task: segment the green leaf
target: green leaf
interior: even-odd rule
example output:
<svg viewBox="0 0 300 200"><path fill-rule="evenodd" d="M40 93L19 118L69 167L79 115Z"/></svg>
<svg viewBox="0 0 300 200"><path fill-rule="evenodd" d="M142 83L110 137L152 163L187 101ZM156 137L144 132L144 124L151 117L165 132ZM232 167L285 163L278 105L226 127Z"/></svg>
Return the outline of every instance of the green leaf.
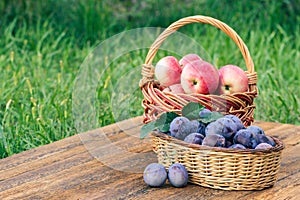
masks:
<svg viewBox="0 0 300 200"><path fill-rule="evenodd" d="M200 119L200 115L199 117L199 121L200 121L206 124L217 120L218 119L223 117L223 114L222 114L218 112L210 112L212 113L207 113L202 117Z"/></svg>
<svg viewBox="0 0 300 200"><path fill-rule="evenodd" d="M155 124L157 129L161 130L159 131L165 132L169 131L170 127L170 123L172 122L174 118L178 117L179 115L175 114L177 113L171 112L168 112L164 113L157 119Z"/></svg>
<svg viewBox="0 0 300 200"><path fill-rule="evenodd" d="M188 118L190 120L195 120L199 119L199 112L205 108L204 106L198 103L192 102L189 103L182 108L182 114L183 116Z"/></svg>
<svg viewBox="0 0 300 200"><path fill-rule="evenodd" d="M155 130L155 121L151 121L153 122L150 122L142 126L140 132L140 138L143 139L148 135L148 133L154 130Z"/></svg>
<svg viewBox="0 0 300 200"><path fill-rule="evenodd" d="M140 138L143 139L152 131L154 130L158 130L162 132L166 132L169 131L170 127L170 123L172 122L174 118L180 116L173 112L167 112L162 114L161 115L158 119L154 120L156 121L149 122L149 123L142 126L140 134Z"/></svg>

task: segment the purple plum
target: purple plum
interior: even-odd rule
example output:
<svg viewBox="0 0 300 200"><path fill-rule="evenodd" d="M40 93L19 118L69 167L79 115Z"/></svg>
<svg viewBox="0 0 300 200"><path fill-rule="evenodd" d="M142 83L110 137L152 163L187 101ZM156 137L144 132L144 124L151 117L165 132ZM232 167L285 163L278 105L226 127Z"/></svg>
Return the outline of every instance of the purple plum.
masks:
<svg viewBox="0 0 300 200"><path fill-rule="evenodd" d="M162 164L156 163L150 163L145 169L143 175L144 180L146 184L152 187L160 187L164 185L166 181L167 177L167 172L165 168Z"/></svg>
<svg viewBox="0 0 300 200"><path fill-rule="evenodd" d="M228 139L232 138L237 131L237 127L234 121L228 118L222 117L215 121L208 124L205 131L206 135L217 134L221 135L227 139Z"/></svg>
<svg viewBox="0 0 300 200"><path fill-rule="evenodd" d="M241 120L241 119L234 115L230 114L226 115L223 117L228 118L232 120L233 120L237 127L237 131L241 129L245 128Z"/></svg>
<svg viewBox="0 0 300 200"><path fill-rule="evenodd" d="M183 165L179 163L175 163L170 166L168 170L168 179L171 185L175 187L185 187L187 185L188 181L188 173L186 169Z"/></svg>
<svg viewBox="0 0 300 200"><path fill-rule="evenodd" d="M246 147L241 144L234 144L228 147L229 148L242 149L246 149Z"/></svg>
<svg viewBox="0 0 300 200"><path fill-rule="evenodd" d="M235 135L233 139L233 142L236 144L241 144L247 148L254 149L256 147L258 143L258 139L256 134L246 129L240 129Z"/></svg>
<svg viewBox="0 0 300 200"><path fill-rule="evenodd" d="M255 148L256 149L268 149L273 147L273 146L267 143L262 143L258 144Z"/></svg>
<svg viewBox="0 0 300 200"><path fill-rule="evenodd" d="M260 127L259 126L251 125L252 126L248 126L247 129L248 130L258 135L265 135L265 134L264 130Z"/></svg>
<svg viewBox="0 0 300 200"><path fill-rule="evenodd" d="M226 140L222 135L216 134L209 134L211 135L206 135L202 142L202 146L203 145L214 147L225 147L226 141Z"/></svg>
<svg viewBox="0 0 300 200"><path fill-rule="evenodd" d="M197 132L198 126L199 126L199 122L195 120L191 121L188 118L181 116L174 118L170 125L170 128L171 136L177 137L175 138L179 139L184 140L185 137L191 133L196 132Z"/></svg>
<svg viewBox="0 0 300 200"><path fill-rule="evenodd" d="M193 133L189 134L189 135L185 137L184 141L188 143L195 144L199 144L201 145L204 138L204 136L202 134L198 133Z"/></svg>

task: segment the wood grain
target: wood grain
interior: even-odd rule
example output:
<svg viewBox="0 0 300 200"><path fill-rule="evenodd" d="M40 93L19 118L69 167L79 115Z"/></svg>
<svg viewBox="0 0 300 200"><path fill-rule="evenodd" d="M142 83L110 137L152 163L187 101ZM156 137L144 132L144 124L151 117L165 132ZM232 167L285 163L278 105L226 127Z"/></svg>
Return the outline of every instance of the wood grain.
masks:
<svg viewBox="0 0 300 200"><path fill-rule="evenodd" d="M150 188L143 183L142 170L147 163L156 162L156 156L151 150L149 140L139 140L139 134L142 118L138 117L107 126L102 128L79 134L51 144L43 146L0 160L0 199L159 199L220 199L224 200L241 199L300 199L300 126L267 122L254 122L265 130L267 135L275 136L283 140L286 147L283 151L282 160L277 182L273 187L260 191L226 191L207 188L191 184L184 188L174 188L168 183L162 188Z"/></svg>

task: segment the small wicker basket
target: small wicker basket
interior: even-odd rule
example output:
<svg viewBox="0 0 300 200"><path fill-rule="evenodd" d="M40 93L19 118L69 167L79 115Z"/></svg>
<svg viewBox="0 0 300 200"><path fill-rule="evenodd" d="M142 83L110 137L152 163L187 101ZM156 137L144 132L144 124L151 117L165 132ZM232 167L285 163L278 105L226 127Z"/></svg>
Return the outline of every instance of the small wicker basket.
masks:
<svg viewBox="0 0 300 200"><path fill-rule="evenodd" d="M147 55L145 63L142 69L142 78L139 84L143 94L144 98L142 105L144 109L144 123L150 122L156 119L164 112L175 112L180 115L183 106L190 102L197 102L203 105L209 109L227 114L233 114L239 117L243 122L245 126L250 126L254 119L253 114L255 107L253 102L258 93L256 85L257 77L249 51L244 43L234 30L224 23L216 19L210 17L197 15L180 19L172 24L163 32L158 37L152 45ZM152 61L162 42L171 34L184 25L196 22L209 24L218 28L227 34L238 46L244 58L247 69L246 73L248 77L248 91L243 93L237 93L229 95L177 94L173 94L170 92L164 92L158 81L154 79L154 69ZM162 164L167 168L174 163L181 163L186 167L189 173L189 181L192 183L216 189L231 190L260 190L274 185L276 181L281 161L281 153L284 147L283 143L275 137L276 146L267 150L257 150L249 149L243 150L211 147L193 144L189 144L160 132L155 131L151 133L153 148L158 158L158 162Z"/></svg>
<svg viewBox="0 0 300 200"><path fill-rule="evenodd" d="M158 158L158 162L162 164L167 168L174 163L182 163L186 168L189 175L189 182L199 185L212 188L226 190L261 190L272 186L275 184L281 161L281 153L284 147L283 143L276 138L272 137L276 143L276 146L270 149L264 150L258 150L250 149L242 150L238 149L220 148L206 146L194 144L189 144L160 132L154 131L151 135L153 145L153 149Z"/></svg>

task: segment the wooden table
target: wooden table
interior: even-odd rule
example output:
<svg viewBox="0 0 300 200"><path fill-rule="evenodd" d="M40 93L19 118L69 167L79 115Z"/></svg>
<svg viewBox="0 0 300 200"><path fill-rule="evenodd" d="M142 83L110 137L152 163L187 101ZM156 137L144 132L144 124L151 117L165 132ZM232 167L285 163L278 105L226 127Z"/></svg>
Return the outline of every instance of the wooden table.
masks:
<svg viewBox="0 0 300 200"><path fill-rule="evenodd" d="M224 200L247 199L300 199L300 126L267 122L255 122L265 130L267 135L278 136L285 144L282 161L276 184L271 188L260 191L226 191L207 188L191 184L184 188L173 188L168 183L162 188L150 188L143 183L142 172L146 164L157 161L155 154L151 150L149 139L139 140L139 132L142 117L137 117L119 123L76 135L48 145L43 146L0 160L0 199L181 199L220 199Z"/></svg>

